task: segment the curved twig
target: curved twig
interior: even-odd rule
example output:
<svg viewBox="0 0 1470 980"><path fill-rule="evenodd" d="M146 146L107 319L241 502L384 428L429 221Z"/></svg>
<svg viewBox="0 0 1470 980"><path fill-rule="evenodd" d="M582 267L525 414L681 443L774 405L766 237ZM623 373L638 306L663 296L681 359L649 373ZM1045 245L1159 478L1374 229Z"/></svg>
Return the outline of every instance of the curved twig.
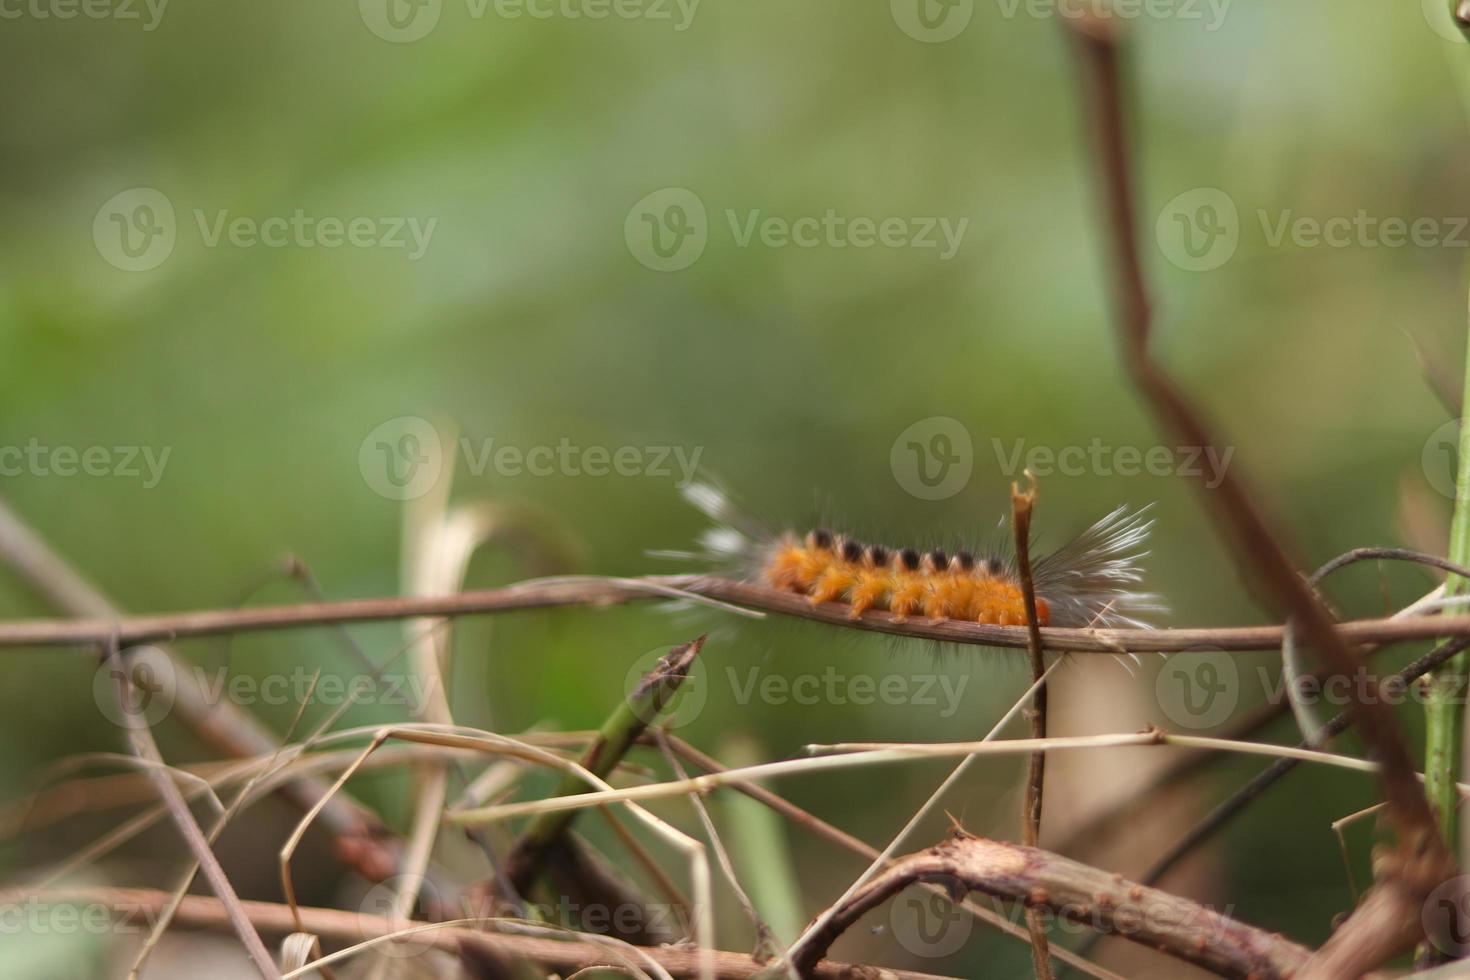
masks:
<svg viewBox="0 0 1470 980"><path fill-rule="evenodd" d="M998 898L1015 901L1147 945L1176 958L1239 980L1268 980L1289 977L1311 957L1310 950L1278 936L1244 924L1188 900L1153 889L1042 850L989 840L960 832L935 847L900 860L842 906L796 964L800 970L814 968L834 940L867 911L914 883L937 879L952 883L957 890L979 891Z"/></svg>
<svg viewBox="0 0 1470 980"><path fill-rule="evenodd" d="M1295 716L1303 739L1315 746L1323 741L1325 726L1313 707L1300 696L1300 681L1309 674L1295 641L1292 619L1285 623L1282 646L1283 680L1288 702ZM1329 576L1340 569L1362 561L1383 560L1411 562L1470 577L1470 569L1439 557L1404 548L1376 548L1366 547L1351 550L1323 564L1308 579L1308 585L1315 589ZM1416 607L1410 607L1389 618L1401 619Z"/></svg>

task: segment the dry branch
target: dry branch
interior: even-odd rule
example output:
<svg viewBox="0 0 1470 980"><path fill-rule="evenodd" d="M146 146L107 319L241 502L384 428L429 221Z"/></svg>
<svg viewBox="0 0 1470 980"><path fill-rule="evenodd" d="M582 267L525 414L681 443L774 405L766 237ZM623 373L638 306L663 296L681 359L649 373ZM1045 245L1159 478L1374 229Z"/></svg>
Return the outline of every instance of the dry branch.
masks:
<svg viewBox="0 0 1470 980"><path fill-rule="evenodd" d="M560 940L411 921L409 927L431 927L412 936L414 946L429 946L455 954L467 947L489 950L503 956L525 958L564 973L601 966L616 966L635 954L612 955L607 945L572 938ZM166 891L146 889L76 888L29 892L13 889L0 891L0 907L24 907L24 903L81 904L110 911L115 921L137 921L156 916L170 897ZM354 911L298 906L302 929L318 937L351 943L400 933L405 923ZM824 962L811 974L817 980L947 980L935 975L831 962ZM174 921L189 927L222 930L230 927L225 909L216 898L188 895L181 902ZM244 900L240 904L254 926L263 933L283 936L297 931L293 910L285 905ZM635 955L653 960L675 978L698 978L700 957L697 950L671 947L640 948ZM749 956L731 952L714 953L715 980L754 980L766 967Z"/></svg>
<svg viewBox="0 0 1470 980"><path fill-rule="evenodd" d="M1107 16L1089 15L1068 22L1076 37L1083 84L1097 140L1098 178L1106 211L1110 250L1114 262L1120 345L1129 374L1163 426L1185 445L1207 449L1216 443L1207 425L1172 377L1152 360L1148 348L1153 318L1138 247L1116 23ZM1351 707L1361 738L1381 763L1380 782L1388 805L1387 814L1400 836L1399 859L1385 866L1392 875L1377 886L1384 894L1369 896L1374 919L1350 918L1342 930L1349 933L1382 927L1382 905L1392 900L1402 921L1417 922L1418 911L1429 891L1456 872L1454 861L1442 841L1429 801L1414 774L1414 763L1390 707L1379 701L1358 701ZM1298 571L1274 521L1268 519L1236 467L1222 471L1217 488L1205 494L1225 540L1233 546L1238 563L1297 625L1331 672L1349 678L1363 662L1360 650L1335 628L1333 617ZM1315 959L1303 972L1302 979L1353 977L1382 961L1382 944L1354 943L1340 933L1333 940L1332 970ZM1350 960L1342 952L1359 954L1362 959Z"/></svg>
<svg viewBox="0 0 1470 980"><path fill-rule="evenodd" d="M149 764L145 769L175 825L220 902L226 917L252 962L265 980L279 980L280 972L242 908L232 885L169 772L163 766L163 759L146 721L139 713L128 712L126 705L133 703L131 668L126 665L126 654L113 643L106 647L105 658L117 668L112 671L119 702L128 723L124 731L131 751L141 760Z"/></svg>
<svg viewBox="0 0 1470 980"><path fill-rule="evenodd" d="M967 645L1020 649L1028 647L1028 629L946 620L896 622L888 612L871 610L853 621L843 605L825 604L814 608L804 596L732 580L694 575L633 578L594 578L533 580L503 588L432 597L395 597L122 617L113 619L19 620L0 623L0 648L49 647L95 647L115 637L125 646L228 634L316 627L420 617L456 617L575 606L603 607L650 599L668 599L672 589L745 608L871 632ZM1154 630L1136 629L1041 628L1045 649L1078 653L1175 652L1200 647L1226 652L1281 649L1282 625ZM1404 619L1365 619L1338 624L1337 632L1352 643L1380 644L1470 635L1470 617L1427 616Z"/></svg>
<svg viewBox="0 0 1470 980"><path fill-rule="evenodd" d="M871 862L879 859L881 855L876 848L817 817L757 783L734 783L732 789L760 802L793 823ZM959 904L960 908L996 929L1023 941L1028 938L1027 930L1006 919L998 913L967 900ZM667 736L667 743L675 754L708 773L730 772L723 764L676 737ZM1121 980L1118 976L1061 947L1051 950L1055 958L1082 973L1105 980ZM646 735L642 741L654 744Z"/></svg>
<svg viewBox="0 0 1470 980"><path fill-rule="evenodd" d="M1047 689L1043 681L1046 673L1029 549L1031 521L1037 497L1035 481L1027 471L1030 488L1023 493L1014 482L1011 490L1013 531L1017 566L1027 619L1028 653L1035 691L1026 717L1031 721L1032 738L1043 739L1047 736ZM1046 754L1037 751L1030 756L1023 800L1022 838L1025 845L1034 847L1038 844L1043 803L1043 792ZM1049 945L1044 919L1039 909L1027 908L1026 919L1032 946L1034 974L1038 980L1052 980L1054 975L1050 964Z"/></svg>
<svg viewBox="0 0 1470 980"><path fill-rule="evenodd" d="M914 883L937 879L1003 899L1017 901L1157 949L1176 958L1239 980L1267 980L1290 977L1308 961L1310 950L1277 936L1241 923L1188 900L1153 889L1042 850L984 839L960 832L935 847L902 859L863 889L840 909L798 967L813 967L835 939L866 912Z"/></svg>
<svg viewBox="0 0 1470 980"><path fill-rule="evenodd" d="M117 620L123 615L109 597L85 577L0 498L0 559L34 592L56 610L76 616ZM272 753L277 738L257 718L227 700L207 700L194 682L175 684L172 714L213 750L231 758L248 759ZM396 845L377 815L352 798L339 795L323 813L323 821L333 836L334 850L341 859L371 881L391 876L396 866ZM130 651L129 663L158 677L167 672L175 676L187 674L186 663L166 647L147 646ZM279 794L305 812L327 792L328 784L311 776L281 785Z"/></svg>

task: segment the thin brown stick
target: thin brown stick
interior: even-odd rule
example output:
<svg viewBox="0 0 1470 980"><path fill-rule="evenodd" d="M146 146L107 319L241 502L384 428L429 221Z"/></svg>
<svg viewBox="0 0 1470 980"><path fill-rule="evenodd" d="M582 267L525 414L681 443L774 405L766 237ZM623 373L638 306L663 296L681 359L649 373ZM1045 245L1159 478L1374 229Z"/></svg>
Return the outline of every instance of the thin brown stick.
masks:
<svg viewBox="0 0 1470 980"><path fill-rule="evenodd" d="M905 637L988 647L1025 649L1030 641L1027 627L1005 627L949 620L896 622L886 611L870 610L854 621L843 606L831 603L813 607L805 597L757 585L706 576L651 576L635 579L534 580L504 588L422 598L397 597L98 619L20 620L0 623L0 648L43 647L95 647L115 636L125 646L225 634L293 629L419 617L456 617L575 606L607 606L668 596L668 590L675 589L749 609L805 619L830 625ZM1205 646L1225 653L1280 649L1283 633L1282 625L1153 630L1043 627L1041 633L1046 650L1101 654L1173 652ZM1365 619L1338 624L1338 632L1352 643L1389 643L1470 635L1470 617L1425 616L1406 619Z"/></svg>
<svg viewBox="0 0 1470 980"><path fill-rule="evenodd" d="M413 935L412 943L455 953L466 947L488 950L506 956L521 957L565 973L597 966L616 966L630 959L630 954L615 955L607 945L572 938L561 940L454 926L432 928L435 924L411 920L409 927L432 927ZM0 907L27 903L84 904L108 910L119 923L154 917L171 896L160 889L73 888L28 892L16 889L0 891ZM300 928L321 938L351 943L395 934L404 930L405 922L353 911L298 906ZM847 963L823 962L811 975L818 980L946 980L939 976L903 970L883 970ZM181 901L174 920L182 925L205 929L229 928L228 914L217 898L190 895ZM257 929L271 935L286 935L299 930L292 909L286 905L244 900L239 905ZM673 947L646 947L636 952L680 979L699 977L700 952L696 950ZM732 952L714 953L714 976L719 980L754 980L766 967L749 956ZM494 928L495 919L483 923Z"/></svg>
<svg viewBox="0 0 1470 980"><path fill-rule="evenodd" d="M750 920L756 935L755 955L762 960L785 956L785 947L774 934L742 884L707 807L699 794L691 793L687 799L698 817L727 882L746 916ZM651 731L654 740L677 779L688 779L688 772L672 747L665 729L659 726ZM792 980L799 980L788 965L786 971Z"/></svg>
<svg viewBox="0 0 1470 980"><path fill-rule="evenodd" d="M692 918L689 913L691 900L643 843L622 822L612 808L602 807L597 810L598 815L628 851L636 864L649 878L656 889L675 910L681 922L689 922ZM566 838L570 842L576 842L584 849L590 852L590 845L573 833ZM591 860L590 856L583 860Z"/></svg>
<svg viewBox="0 0 1470 980"><path fill-rule="evenodd" d="M171 902L165 907L133 961L127 980L138 980L144 965L160 943L172 919L179 900L186 894L197 878L199 867L197 860L187 868L175 888ZM232 821L250 801L251 794L258 784L269 775L280 754L279 749L268 766L257 771L241 786L229 804L217 817L206 838L207 844L212 848ZM313 675L311 686L298 705L296 713L284 734L284 741L289 742L293 737L313 696L320 674L320 669ZM324 967L322 973L323 980L338 980L335 973Z"/></svg>
<svg viewBox="0 0 1470 980"><path fill-rule="evenodd" d="M230 882L169 772L164 768L161 754L142 713L128 710L133 701L131 669L125 662L126 655L115 642L106 646L104 655L112 670L122 715L130 723L125 726L126 738L133 753L141 760L155 764L144 767L181 835L225 911L229 922L260 974L267 980L279 980L280 972L253 925L245 914Z"/></svg>
<svg viewBox="0 0 1470 980"><path fill-rule="evenodd" d="M1157 949L1173 957L1238 980L1269 980L1290 977L1310 958L1310 951L1281 937L1244 924L1188 900L1152 889L1039 849L989 840L960 832L930 850L905 857L855 895L832 920L798 967L815 965L831 943L866 912L916 882L937 876L1002 899L1017 901Z"/></svg>
<svg viewBox="0 0 1470 980"><path fill-rule="evenodd" d="M1116 24L1106 16L1090 15L1070 20L1084 76L1083 88L1095 126L1101 187L1116 274L1119 336L1127 369L1162 425L1185 445L1207 448L1216 444L1210 431L1173 379L1152 361L1148 349L1152 317L1138 246ZM1220 473L1218 486L1206 495L1225 539L1233 546L1241 569L1260 584L1282 613L1291 616L1331 672L1349 678L1362 662L1360 651L1334 628L1334 619L1296 569L1274 521L1269 522L1235 466ZM1352 706L1360 735L1371 752L1381 761L1380 783L1388 805L1386 813L1400 835L1400 860L1383 866L1402 879L1385 883L1387 897L1402 899L1401 915L1415 917L1428 891L1454 873L1454 863L1438 833L1435 816L1414 774L1413 760L1390 708L1379 701L1358 702ZM1340 973L1327 973L1315 961L1305 969L1303 978L1355 976L1378 962L1366 958ZM1379 946L1349 946L1358 953L1379 952ZM1354 931L1360 928L1351 918L1343 930ZM1333 965L1341 971L1346 961L1336 958Z"/></svg>
<svg viewBox="0 0 1470 980"><path fill-rule="evenodd" d="M1405 334L1409 341L1421 372L1428 387L1451 417L1457 420L1463 416L1463 390L1458 380L1443 368L1443 358L1430 355L1413 332L1405 328ZM1470 0L1467 0L1467 9L1470 9Z"/></svg>
<svg viewBox="0 0 1470 980"><path fill-rule="evenodd" d="M1036 481L1027 470L1026 475L1031 485L1024 493L1014 481L1011 488L1012 520L1017 566L1027 618L1028 650L1033 683L1038 685L1026 714L1031 723L1032 738L1045 739L1047 729L1047 688L1041 681L1046 674L1029 550L1031 520L1037 497ZM1043 802L1043 788L1046 756L1044 752L1035 752L1030 757L1023 801L1022 828L1023 845L1034 847L1038 845ZM1027 907L1026 918L1032 948L1034 973L1038 980L1053 980L1049 954L1049 946L1044 915L1038 907Z"/></svg>

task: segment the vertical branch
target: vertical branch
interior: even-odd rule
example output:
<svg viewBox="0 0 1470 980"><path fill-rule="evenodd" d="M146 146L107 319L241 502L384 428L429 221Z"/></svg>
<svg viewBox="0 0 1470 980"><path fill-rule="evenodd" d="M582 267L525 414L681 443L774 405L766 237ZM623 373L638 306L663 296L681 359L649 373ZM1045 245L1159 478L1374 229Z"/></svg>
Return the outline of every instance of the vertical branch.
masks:
<svg viewBox="0 0 1470 980"><path fill-rule="evenodd" d="M1017 567L1022 589L1028 628L1028 651L1035 693L1026 715L1030 719L1033 738L1044 739L1047 731L1047 688L1041 681L1046 674L1029 549L1031 520L1038 493L1034 477L1028 469L1025 474L1030 485L1023 493L1014 481L1011 490L1013 527ZM1035 752L1030 756L1024 796L1022 828L1023 845L1037 847L1042 810L1045 758L1045 752ZM1043 908L1030 905L1026 910L1026 919L1031 939L1034 971L1038 980L1053 980Z"/></svg>
<svg viewBox="0 0 1470 980"><path fill-rule="evenodd" d="M1215 445L1208 427L1171 377L1151 360L1148 348L1152 317L1138 246L1116 27L1111 18L1095 14L1068 20L1076 38L1084 93L1097 140L1098 180L1108 218L1106 228L1115 269L1120 341L1127 370L1164 428L1182 445L1205 449ZM1389 820L1399 834L1400 848L1394 860L1384 862L1380 885L1385 893L1364 901L1374 916L1353 916L1303 971L1303 977L1356 976L1392 950L1410 945L1419 931L1418 910L1429 890L1454 873L1454 864L1440 836L1434 814L1415 775L1415 764L1390 707L1378 700L1356 701L1351 708L1367 748L1381 763L1380 778ZM1214 516L1243 571L1296 622L1331 674L1350 678L1361 662L1360 652L1337 633L1332 616L1298 572L1274 527L1257 504L1236 466L1221 472L1218 487L1206 496ZM1359 942L1365 929L1376 929L1377 942ZM1398 918L1383 914L1391 907Z"/></svg>

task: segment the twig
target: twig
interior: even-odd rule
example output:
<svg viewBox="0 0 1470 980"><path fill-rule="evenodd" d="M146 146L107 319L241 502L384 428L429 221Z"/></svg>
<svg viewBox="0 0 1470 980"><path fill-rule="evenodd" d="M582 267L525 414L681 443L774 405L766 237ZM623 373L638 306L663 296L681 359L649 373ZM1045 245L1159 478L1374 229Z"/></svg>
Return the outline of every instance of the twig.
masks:
<svg viewBox="0 0 1470 980"><path fill-rule="evenodd" d="M38 883L43 886L64 882L71 876L137 836L168 815L167 807L159 804L124 820L97 840L78 851L68 855L65 861L50 868ZM349 763L358 755L357 749L346 752L328 753L312 758L284 764L262 781L262 785L273 791L286 782L304 773L319 774ZM203 789L191 789L185 795L186 801L192 801L208 792L213 797L213 789L241 782L249 778L262 767L271 765L266 757L243 761L207 779L208 786ZM419 756L434 748L427 746L410 746L395 759L384 757L368 764L373 768L402 764L405 759ZM149 800L157 799L150 786ZM291 754L293 761L297 752L293 747ZM221 811L225 808L220 803L215 809Z"/></svg>
<svg viewBox="0 0 1470 980"><path fill-rule="evenodd" d="M1301 969L1298 980L1337 980L1363 975L1363 964L1378 963L1393 957L1424 935L1420 917L1425 900L1415 884L1419 871L1392 867L1376 867L1377 883L1369 889L1349 918ZM1380 858L1379 865L1396 863L1402 856L1399 852Z"/></svg>
<svg viewBox="0 0 1470 980"><path fill-rule="evenodd" d="M1151 361L1148 346L1152 317L1139 254L1123 108L1116 27L1110 18L1093 15L1070 20L1086 77L1083 85L1094 117L1102 187L1117 279L1119 333L1126 366L1163 426L1186 444L1206 449L1215 444L1210 431L1170 376ZM1356 702L1353 707L1364 743L1381 760L1380 783L1389 806L1386 812L1400 835L1400 859L1382 866L1392 877L1380 883L1386 897L1399 900L1401 919L1417 922L1421 902L1438 883L1454 873L1454 863L1439 834L1434 815L1416 778L1408 747L1389 707L1379 702ZM1222 472L1215 490L1207 495L1227 540L1234 546L1238 562L1296 622L1332 673L1349 677L1362 661L1358 651L1334 627L1333 619L1300 575L1235 467ZM1379 947L1355 942L1351 935L1363 929L1352 916L1324 950L1324 956L1304 968L1302 980L1357 975L1378 962L1368 958L1353 962L1337 954L1342 949L1361 955L1379 952ZM1382 903L1375 899L1371 908L1376 914ZM1327 973L1326 961L1341 972Z"/></svg>
<svg viewBox="0 0 1470 980"><path fill-rule="evenodd" d="M732 794L719 801L717 812L722 819L728 850L732 852L732 865L745 876L751 905L759 911L765 926L784 951L800 934L808 918L798 875L795 845L783 814L749 794ZM762 754L756 738L739 732L723 736L718 743L723 754L738 766L759 761ZM677 737L664 728L657 731L660 749L673 754L683 767L698 766L676 748Z"/></svg>
<svg viewBox="0 0 1470 980"><path fill-rule="evenodd" d="M128 975L128 980L138 980L145 963L162 938L172 919L178 903L187 893L197 876L200 865L195 861L186 869L167 904L155 922L149 935L136 955ZM206 839L209 846L213 847L235 816L251 801L252 792L261 781L269 775L280 753L279 749L269 762L252 775L237 792L226 809L219 814ZM286 741L292 737L314 693L320 674L319 670L312 678L310 687L301 701L285 735ZM330 970L323 970L323 980L337 980Z"/></svg>
<svg viewBox="0 0 1470 980"><path fill-rule="evenodd" d="M761 915L742 884L705 804L699 794L691 794L688 798L699 819L727 882L746 916L750 919L756 935L756 957L763 960L773 956L780 957L789 980L799 980L786 957L786 949L773 933ZM688 779L688 774L669 742L664 728L655 728L652 732L656 743L677 778Z"/></svg>
<svg viewBox="0 0 1470 980"><path fill-rule="evenodd" d="M18 620L0 623L0 648L45 647L95 647L115 636L125 646L211 636L423 617L456 617L575 606L605 606L670 597L671 592L711 599L744 608L890 635L984 647L1026 649L1029 629L954 621L894 620L888 612L870 610L854 621L840 604L813 606L805 597L753 584L706 576L652 576L637 579L585 577L574 579L532 580L508 587L433 597L396 597L100 619ZM1280 649L1283 633L1282 625L1154 630L1044 627L1040 630L1046 650L1116 655L1121 648L1140 653L1181 651L1206 646L1225 653ZM1470 635L1470 618L1445 619L1425 616L1406 620L1365 619L1338 624L1337 631L1350 642L1379 644Z"/></svg>
<svg viewBox="0 0 1470 980"><path fill-rule="evenodd" d="M1210 840L1274 784L1294 769L1304 760L1294 757L1280 757L1216 806L1183 837L1157 859L1139 879L1145 885L1157 885L1183 859ZM1463 638L1446 642L1383 681L1376 695L1383 700L1396 701L1413 681L1470 646L1470 639ZM1323 725L1320 734L1321 743L1329 742L1349 729L1354 719L1350 713L1342 712ZM1078 951L1085 954L1095 940L1089 938L1079 946ZM1297 746L1302 749L1311 748L1311 743L1304 738Z"/></svg>
<svg viewBox="0 0 1470 980"><path fill-rule="evenodd" d="M1459 419L1463 414L1463 394L1460 383L1441 367L1441 358L1430 355L1413 332L1405 327L1404 332L1413 350L1415 358L1428 387L1452 418Z"/></svg>
<svg viewBox="0 0 1470 980"><path fill-rule="evenodd" d="M664 899L684 916L684 923L681 928L687 928L688 912L692 902L644 844L622 823L611 809L600 808L598 814L643 871L649 876L654 887L663 895ZM574 849L585 853L578 861L601 860L585 839L574 833L569 833L565 839ZM616 904L642 904L629 888L626 898ZM676 941L679 937L671 935L664 942ZM606 878L613 873L609 867Z"/></svg>
<svg viewBox="0 0 1470 980"><path fill-rule="evenodd" d="M504 519L497 507L488 503L449 509L454 472L453 457L431 493L405 503L400 554L400 591L410 595L442 595L459 591L475 551L493 541ZM424 889L441 824L438 818L446 806L451 770L463 776L463 771L447 758L428 761L416 771L413 811L399 874L395 879L390 914L396 918L408 918ZM448 726L453 723L446 682L453 650L453 620L442 621L444 629L435 629L436 621L406 620L402 624L411 670L432 694L419 708L421 718ZM368 980L383 980L388 974L392 959L380 958ZM442 453L443 441L434 444L434 452Z"/></svg>
<svg viewBox="0 0 1470 980"><path fill-rule="evenodd" d="M1203 767L1215 764L1223 758L1218 754L1202 752L1184 758L1158 772L1146 785L1075 830L1057 850L1061 853L1075 853L1078 847L1118 828L1129 826L1134 813L1154 805L1155 794L1200 773ZM1450 564L1444 559L1411 550L1387 548L1361 548L1351 550L1321 566L1313 575L1311 581L1315 584L1336 569L1357 561L1383 559L1411 561L1440 568ZM1248 712L1219 734L1231 741L1252 739L1290 710L1291 701L1266 701ZM1413 680L1451 655L1439 647L1400 671L1403 680ZM1438 593L1437 588L1390 618L1397 619L1413 610L1420 610ZM1317 682L1326 681L1326 672L1319 670L1312 673ZM1383 646L1374 646L1367 649L1367 653L1378 653ZM1155 884L1157 880L1145 876L1144 883ZM1335 737L1324 728L1323 738Z"/></svg>
<svg viewBox="0 0 1470 980"><path fill-rule="evenodd" d="M171 776L157 764L144 767L185 842L228 915L229 920L246 951L265 980L279 980L280 973L253 925L245 914L230 882ZM162 764L161 755L146 721L140 712L130 711L128 706L134 704L130 668L125 661L125 655L114 641L106 647L105 656L114 676L122 715L128 720L125 730L130 747L138 758Z"/></svg>
<svg viewBox="0 0 1470 980"><path fill-rule="evenodd" d="M1241 923L1188 900L1152 889L1039 849L993 841L960 832L932 849L905 857L845 904L798 966L811 968L835 939L866 912L915 882L939 876L973 890L1025 904L1157 949L1173 957L1240 980L1265 980L1290 977L1310 958L1309 950L1280 937Z"/></svg>
<svg viewBox="0 0 1470 980"><path fill-rule="evenodd" d="M972 753L960 761L922 805L908 818L904 825L879 854L875 855L868 867L850 884L839 899L821 913L804 931L792 948L793 959L809 945L838 909L874 877L890 864L902 845L924 819L939 803L947 792L960 781L978 756ZM1044 682L1044 678L1036 681L1021 696L978 744L992 744L994 740L1028 704ZM728 769L723 772L738 772Z"/></svg>
<svg viewBox="0 0 1470 980"><path fill-rule="evenodd" d="M67 561L0 498L0 558L47 603L68 615L115 621L124 616L110 599ZM228 701L212 703L206 700L194 683L176 685L172 714L214 750L235 758L248 758L272 752L277 738L257 718ZM378 880L392 874L396 863L394 849L387 841L388 831L374 813L350 797L340 797L324 812L323 819L334 839L334 850L341 859L370 880ZM187 663L166 647L145 647L129 653L130 662L155 672L168 671L175 677L188 676ZM305 778L280 786L280 794L304 811L325 793L328 785L319 779Z"/></svg>
<svg viewBox="0 0 1470 980"><path fill-rule="evenodd" d="M1280 758L1215 808L1183 838L1153 864L1141 879L1145 884L1156 884L1183 858L1212 837L1278 780L1295 768L1302 760L1294 758ZM1470 638L1447 642L1383 681L1377 697L1396 701L1411 682L1470 646ZM1322 736L1324 741L1331 740L1349 729L1354 719L1350 713L1342 712L1323 725ZM1299 748L1310 748L1309 742L1304 739L1299 744Z"/></svg>
<svg viewBox="0 0 1470 980"><path fill-rule="evenodd" d="M391 739L469 749L526 761L565 772L575 772L597 792L613 792L612 787L601 778L578 764L528 742L490 732L483 732L437 725L421 724L391 726L372 729L372 741L341 774L333 785L334 791L344 785L378 748ZM634 803L627 808L636 817L688 858L695 901L696 956L701 964L701 976L709 975L713 968L713 923L710 875L703 845ZM297 909L291 873L291 859L301 840L320 809L320 805L301 820L279 854L282 886L289 908ZM557 799L543 802L555 805Z"/></svg>
<svg viewBox="0 0 1470 980"><path fill-rule="evenodd" d="M1155 862L1141 879L1146 884L1157 884L1179 861L1213 836L1279 779L1296 767L1298 760L1282 758L1263 771L1217 806L1184 837ZM1411 682L1428 673L1470 646L1470 639L1461 638L1448 641L1386 678L1379 686L1377 695L1380 700L1396 701ZM1314 586L1333 572L1355 562L1379 559L1406 560L1454 570L1460 567L1441 559L1402 549L1381 549L1365 548L1350 551L1319 568L1310 580ZM1298 746L1305 748L1330 741L1351 727L1354 717L1344 711L1320 726L1316 739L1303 739Z"/></svg>
<svg viewBox="0 0 1470 980"><path fill-rule="evenodd" d="M413 943L455 953L467 945L544 964L547 968L569 972L596 966L616 965L619 960L606 945L581 938L554 939L413 921L411 926L425 929L413 935ZM354 942L401 933L404 923L355 911L300 906L293 910L285 905L247 900L239 904L254 926L267 934L284 935L298 931L297 920L305 931L334 940ZM14 889L0 891L0 906L21 907L27 903L86 904L110 911L117 920L146 919L156 914L170 898L167 892L147 889L71 888L31 892ZM176 921L186 926L208 929L229 928L229 913L216 898L187 895L178 906ZM818 980L948 980L938 976L902 970L877 971L848 963L824 962L812 974ZM666 972L681 979L700 976L700 952L673 947L652 947L638 950L638 955L660 965ZM713 976L719 980L754 980L766 967L745 954L715 951ZM482 924L494 928L498 922L488 919Z"/></svg>
<svg viewBox="0 0 1470 980"><path fill-rule="evenodd" d="M1282 757L1266 768L1212 809L1190 831L1155 861L1140 879L1146 885L1157 885L1180 861L1208 841L1302 760ZM1469 646L1470 638L1446 642L1387 678L1379 685L1377 697L1392 702L1402 695L1410 683ZM1309 580L1314 587L1337 570L1357 562L1383 559L1408 561L1454 570L1460 568L1445 560L1405 549L1383 548L1359 548L1343 554L1321 566ZM1216 760L1220 755L1204 754L1167 770L1162 778L1134 797L1137 805L1148 805L1155 790L1196 770L1200 759ZM1332 740L1352 726L1353 717L1345 711L1318 727L1315 739L1304 738L1298 745L1303 749ZM1285 706L1277 704L1272 711L1259 711L1224 737L1233 740L1246 738L1285 710ZM1096 822L1074 834L1073 841L1087 840L1099 833ZM1439 590L1435 590L1397 615L1430 602ZM1096 940L1093 936L1078 947L1085 953ZM1109 821L1121 817L1123 809L1108 815Z"/></svg>
<svg viewBox="0 0 1470 980"><path fill-rule="evenodd" d="M759 802L799 826L877 865L880 870L891 864L886 856L865 842L826 822L755 782L731 784L733 789ZM673 752L709 774L732 771L718 761L678 738L669 735L668 740ZM979 906L966 899L959 906L978 919L1015 938L1028 940L1027 931L993 911ZM1053 956L1077 970L1100 980L1123 980L1118 976L1063 948L1053 949ZM953 898L941 885L925 886L949 900Z"/></svg>
<svg viewBox="0 0 1470 980"><path fill-rule="evenodd" d="M1322 739L1321 724L1314 709L1301 696L1299 685L1307 673L1297 646L1292 623L1287 621L1282 647L1283 681L1289 706L1295 715L1302 735L1308 742ZM1411 562L1449 572L1470 575L1470 569L1439 557L1401 548L1357 548L1337 557L1317 569L1308 580L1309 587L1316 589L1333 573L1350 565L1369 560L1385 560ZM1465 599L1446 600L1443 586L1438 586L1418 600L1392 614L1390 620L1399 620L1433 611L1440 612ZM1324 670L1313 673L1320 682L1328 679ZM1377 651L1376 647L1363 650L1366 655Z"/></svg>
<svg viewBox="0 0 1470 980"><path fill-rule="evenodd" d="M474 826L553 811L582 809L617 802L638 802L684 795L770 778L923 759L986 755L990 756L1127 747L1174 747L1199 748L1250 755L1298 759L1369 774L1381 774L1382 766L1377 762L1327 752L1260 743L1234 742L1210 737L1175 734L1154 728L1141 732L1008 740L997 742L920 743L844 743L808 747L809 751L831 753L808 758L784 760L676 780L616 789L603 789L548 799L500 804L469 810L451 810L445 816L446 821L457 825ZM1417 784L1419 777L1412 769L1409 776Z"/></svg>
<svg viewBox="0 0 1470 980"><path fill-rule="evenodd" d="M1013 481L1011 491L1012 515L1016 560L1027 619L1029 656L1034 689L1027 715L1030 721L1033 739L1045 739L1047 734L1047 691L1043 680L1046 674L1029 550L1031 519L1037 497L1036 483L1028 469L1029 489L1023 493ZM1022 826L1023 845L1037 847L1042 812L1045 752L1036 752L1030 756L1023 803ZM1027 907L1026 916L1032 947L1034 973L1038 980L1052 980L1053 976L1048 950L1049 944L1043 915L1037 907Z"/></svg>

